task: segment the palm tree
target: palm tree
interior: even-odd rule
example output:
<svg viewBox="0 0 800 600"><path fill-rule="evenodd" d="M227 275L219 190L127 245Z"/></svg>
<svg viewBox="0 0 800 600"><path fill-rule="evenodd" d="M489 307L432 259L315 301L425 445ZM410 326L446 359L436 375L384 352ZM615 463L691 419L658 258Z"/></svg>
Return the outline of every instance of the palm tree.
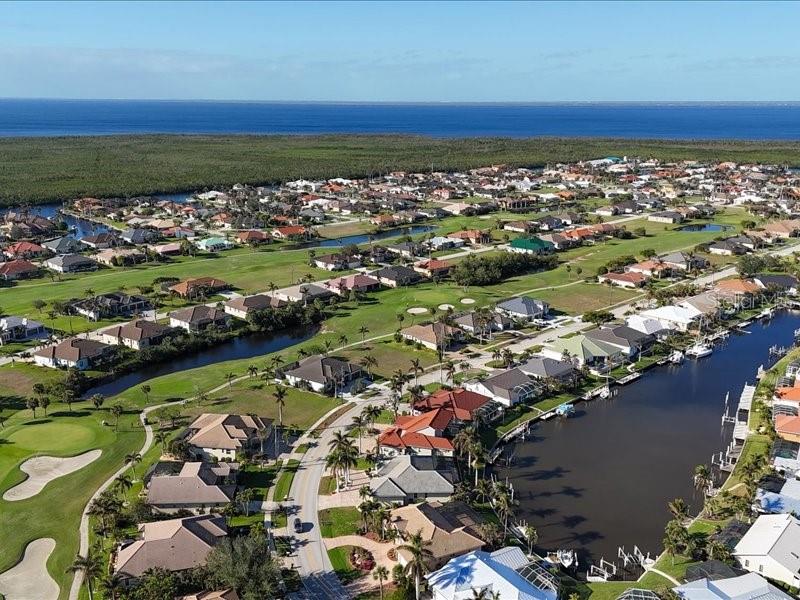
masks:
<svg viewBox="0 0 800 600"><path fill-rule="evenodd" d="M253 378L257 376L258 372L258 367L252 364L247 367L247 371L250 377Z"/></svg>
<svg viewBox="0 0 800 600"><path fill-rule="evenodd" d="M140 391L144 394L146 402L150 403L149 402L149 395L151 391L151 386L146 384L144 384L140 386Z"/></svg>
<svg viewBox="0 0 800 600"><path fill-rule="evenodd" d="M287 391L285 387L278 385L273 393L273 397L278 407L279 417L279 429L283 430L282 413L283 409L286 403L285 400L287 393ZM276 461L278 454L278 436L276 433L275 438L275 447Z"/></svg>
<svg viewBox="0 0 800 600"><path fill-rule="evenodd" d="M136 476L135 465L142 461L142 455L137 452L135 453L130 453L125 456L125 462L129 464L133 475L133 480L136 481Z"/></svg>
<svg viewBox="0 0 800 600"><path fill-rule="evenodd" d="M713 481L711 469L706 465L702 464L696 466L694 470L693 481L696 489L701 490L707 490Z"/></svg>
<svg viewBox="0 0 800 600"><path fill-rule="evenodd" d="M123 495L132 488L133 482L126 474L122 473L115 479L113 485L115 489L123 494Z"/></svg>
<svg viewBox="0 0 800 600"><path fill-rule="evenodd" d="M343 472L345 480L345 486L349 485L350 479L349 475L350 469L357 464L358 450L354 445L351 439L347 437L344 433L338 431L333 434L333 439L329 442L330 456L335 456L336 466Z"/></svg>
<svg viewBox="0 0 800 600"><path fill-rule="evenodd" d="M36 410L39 405L39 401L35 398L28 398L26 402L26 407L32 411L32 415L35 420L36 417Z"/></svg>
<svg viewBox="0 0 800 600"><path fill-rule="evenodd" d="M99 553L96 549L90 548L85 556L77 555L72 564L67 570L69 572L82 574L87 585L89 600L93 600L94 596L94 590L93 585L94 581L102 575L103 568Z"/></svg>
<svg viewBox="0 0 800 600"><path fill-rule="evenodd" d="M118 427L119 417L124 413L124 409L121 404L116 404L111 407L110 411L115 418L114 426L114 430L117 431Z"/></svg>
<svg viewBox="0 0 800 600"><path fill-rule="evenodd" d="M410 556L410 558L405 566L405 573L409 576L413 576L415 583L415 596L416 600L420 600L420 584L422 578L429 570L426 560L432 557L432 552L426 547L430 545L430 541L423 540L421 530L416 533L411 535L406 543L397 547L398 551L406 551Z"/></svg>
<svg viewBox="0 0 800 600"><path fill-rule="evenodd" d="M389 574L388 569L382 565L377 565L373 571L373 578L379 582L380 590L380 599L383 600L384 596L384 581L388 580Z"/></svg>
<svg viewBox="0 0 800 600"><path fill-rule="evenodd" d="M418 374L424 371L419 358L415 358L410 361L411 365L410 371L413 373L414 379L414 385L417 386L418 384Z"/></svg>
<svg viewBox="0 0 800 600"><path fill-rule="evenodd" d="M361 442L364 431L368 425L366 420L361 415L357 415L352 418L352 429L357 431L358 439L358 451L360 456L362 450L362 446Z"/></svg>
<svg viewBox="0 0 800 600"><path fill-rule="evenodd" d="M681 498L677 498L668 503L667 507L673 518L681 522L685 521L689 515L689 508L685 501Z"/></svg>
<svg viewBox="0 0 800 600"><path fill-rule="evenodd" d="M340 346L341 347L346 346L348 342L348 339L346 335L343 334L338 337L338 342Z"/></svg>
<svg viewBox="0 0 800 600"><path fill-rule="evenodd" d="M98 393L91 396L90 400L95 408L95 409L99 410L102 406L105 400L104 396Z"/></svg>
<svg viewBox="0 0 800 600"><path fill-rule="evenodd" d="M454 383L454 375L456 374L457 368L453 361L446 361L444 370L446 375L446 379Z"/></svg>
<svg viewBox="0 0 800 600"><path fill-rule="evenodd" d="M236 378L237 377L235 373L231 372L230 372L225 375L228 385L230 390L232 387L232 383Z"/></svg>
<svg viewBox="0 0 800 600"><path fill-rule="evenodd" d="M159 430L154 435L154 441L159 444L160 444L161 448L162 454L166 451L166 445L168 440L168 436L166 432Z"/></svg>
<svg viewBox="0 0 800 600"><path fill-rule="evenodd" d="M523 531L525 539L528 545L528 551L529 555L533 553L533 548L538 540L538 533L535 527L531 525L526 525Z"/></svg>
<svg viewBox="0 0 800 600"><path fill-rule="evenodd" d="M111 600L118 600L120 590L123 589L123 579L119 574L116 573L106 576L101 580L100 584L105 596Z"/></svg>
<svg viewBox="0 0 800 600"><path fill-rule="evenodd" d="M363 344L365 339L365 335L369 332L369 328L364 325L361 325L358 331L359 335L360 333L361 341L362 346Z"/></svg>
<svg viewBox="0 0 800 600"><path fill-rule="evenodd" d="M359 362L360 366L364 367L367 371L371 380L371 368L377 366L377 360L370 354L366 354Z"/></svg>

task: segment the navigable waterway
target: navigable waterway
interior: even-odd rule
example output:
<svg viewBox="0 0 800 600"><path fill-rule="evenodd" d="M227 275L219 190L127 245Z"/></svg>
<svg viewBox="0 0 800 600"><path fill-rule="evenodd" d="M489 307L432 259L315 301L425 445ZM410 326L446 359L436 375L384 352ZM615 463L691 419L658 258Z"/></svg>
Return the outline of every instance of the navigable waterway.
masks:
<svg viewBox="0 0 800 600"><path fill-rule="evenodd" d="M573 418L539 422L525 441L516 444L512 466L497 471L497 477L510 479L520 503L516 516L537 527L539 548L546 550L574 548L580 555L580 571L585 571L589 561L616 560L618 546L625 546L629 553L634 545L654 556L661 552L664 528L670 517L665 504L678 496L689 502L695 515L703 500L691 484L694 467L701 463L710 464L711 456L728 446L732 433L720 425L727 392L733 414L745 382L755 383L758 366L770 364L769 349L773 345L790 346L794 330L800 326L800 313L780 312L771 322L751 324L746 333L732 334L727 341L717 345L712 356L698 360L689 359L680 366L655 367L627 387L617 387L618 394L611 399L578 404Z"/></svg>
<svg viewBox="0 0 800 600"><path fill-rule="evenodd" d="M121 393L127 389L157 377L221 362L247 358L255 358L284 349L309 339L319 331L315 325L304 330L296 329L273 333L255 333L241 336L202 351L166 362L148 366L92 387L84 393L85 398L98 393L108 397ZM254 361L259 368L264 367L263 363ZM243 371L236 374L243 375Z"/></svg>

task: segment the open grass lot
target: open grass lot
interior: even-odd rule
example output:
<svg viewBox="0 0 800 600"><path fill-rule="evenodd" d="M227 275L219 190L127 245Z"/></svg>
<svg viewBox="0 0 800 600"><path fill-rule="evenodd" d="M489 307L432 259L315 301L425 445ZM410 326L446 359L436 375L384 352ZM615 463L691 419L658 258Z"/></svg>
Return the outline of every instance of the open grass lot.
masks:
<svg viewBox="0 0 800 600"><path fill-rule="evenodd" d="M800 147L796 142L637 140L590 138L489 138L441 139L418 136L379 135L274 136L224 135L122 135L91 137L9 138L0 141L0 202L43 202L83 196L122 196L174 192L241 183L270 183L302 178L353 177L394 170L428 171L432 164L438 170L456 170L502 163L519 166L534 166L614 155L646 156L666 160L726 160L797 165Z"/></svg>
<svg viewBox="0 0 800 600"><path fill-rule="evenodd" d="M299 460L291 459L285 465L279 475L275 485L274 500L276 502L283 502L288 496L295 475L299 467Z"/></svg>
<svg viewBox="0 0 800 600"><path fill-rule="evenodd" d="M64 379L64 373L56 370L42 368L29 363L16 362L0 366L0 416L7 417L15 412L24 408L26 398L33 393L32 388L35 383L48 383ZM52 409L58 410L56 406Z"/></svg>
<svg viewBox="0 0 800 600"><path fill-rule="evenodd" d="M102 425L103 420L113 424L113 418L105 408L97 411L83 403L75 403L71 414L59 406L51 406L50 414L46 419L40 410L35 421L28 410L15 413L0 432L0 496L6 490L24 480L25 476L18 468L23 461L36 454L59 456L70 456L98 448L102 450L101 457L83 469L50 482L39 494L26 500L10 502L0 499L0 537L3 541L3 550L0 554L0 573L14 565L21 557L25 547L29 542L42 537L51 537L56 540L56 547L48 562L48 570L62 589L61 597L65 599L67 589L72 577L66 570L78 549L78 529L81 511L91 495L110 474L120 466L122 455L138 450L145 436L134 412L121 416L118 433L109 425Z"/></svg>

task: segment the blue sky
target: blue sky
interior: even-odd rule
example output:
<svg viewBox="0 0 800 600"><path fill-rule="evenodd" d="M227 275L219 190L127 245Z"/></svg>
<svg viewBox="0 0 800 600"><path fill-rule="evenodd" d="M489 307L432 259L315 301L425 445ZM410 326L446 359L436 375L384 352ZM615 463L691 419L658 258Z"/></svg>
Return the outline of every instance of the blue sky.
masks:
<svg viewBox="0 0 800 600"><path fill-rule="evenodd" d="M54 3L35 2L0 4L0 97L204 99L263 100L491 102L518 101L693 101L800 100L800 3L606 3L602 2L574 3L333 3Z"/></svg>

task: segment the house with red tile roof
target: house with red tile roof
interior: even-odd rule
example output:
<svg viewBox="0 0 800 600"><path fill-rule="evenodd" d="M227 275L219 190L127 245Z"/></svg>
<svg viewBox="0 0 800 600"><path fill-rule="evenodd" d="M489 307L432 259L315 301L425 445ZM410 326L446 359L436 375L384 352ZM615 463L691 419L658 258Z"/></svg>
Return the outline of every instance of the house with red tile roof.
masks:
<svg viewBox="0 0 800 600"><path fill-rule="evenodd" d="M450 424L454 414L448 410L440 408L419 415L407 416L399 416L396 420L395 425L383 431L378 439L378 445L381 453L385 456L395 456L399 454L411 454L427 456L435 455L452 456L454 451L452 442L441 436Z"/></svg>
<svg viewBox="0 0 800 600"><path fill-rule="evenodd" d="M310 234L309 230L305 226L299 225L288 225L274 228L271 233L274 238L287 240L290 239L307 238Z"/></svg>
<svg viewBox="0 0 800 600"><path fill-rule="evenodd" d="M27 260L12 260L4 263L0 263L0 279L11 281L34 276L39 272L39 268L34 264Z"/></svg>
<svg viewBox="0 0 800 600"><path fill-rule="evenodd" d="M778 414L775 419L775 430L778 436L786 441L800 443L800 416L796 416L783 414Z"/></svg>
<svg viewBox="0 0 800 600"><path fill-rule="evenodd" d="M598 276L598 281L601 283L608 283L615 286L627 288L637 288L643 286L648 278L640 273L633 272L619 273L613 273L613 272Z"/></svg>
<svg viewBox="0 0 800 600"><path fill-rule="evenodd" d="M263 243L268 243L272 241L270 234L260 230L249 230L237 232L237 240L243 244L251 244L255 245Z"/></svg>
<svg viewBox="0 0 800 600"><path fill-rule="evenodd" d="M27 241L21 241L8 245L3 252L8 258L15 259L25 259L46 257L50 254L49 250L38 244Z"/></svg>
<svg viewBox="0 0 800 600"><path fill-rule="evenodd" d="M488 242L492 239L489 233L475 229L470 230L464 230L448 234L447 237L456 239L460 239L472 245L476 245Z"/></svg>
<svg viewBox="0 0 800 600"><path fill-rule="evenodd" d="M423 398L416 400L411 407L414 414L421 414L438 409L450 412L452 421L456 424L461 424L474 422L482 408L486 407L492 401L490 397L461 388L451 389L441 389Z"/></svg>
<svg viewBox="0 0 800 600"><path fill-rule="evenodd" d="M430 259L417 262L413 265L413 269L427 277L431 278L434 276L446 276L452 267L452 265L449 261L436 259Z"/></svg>

